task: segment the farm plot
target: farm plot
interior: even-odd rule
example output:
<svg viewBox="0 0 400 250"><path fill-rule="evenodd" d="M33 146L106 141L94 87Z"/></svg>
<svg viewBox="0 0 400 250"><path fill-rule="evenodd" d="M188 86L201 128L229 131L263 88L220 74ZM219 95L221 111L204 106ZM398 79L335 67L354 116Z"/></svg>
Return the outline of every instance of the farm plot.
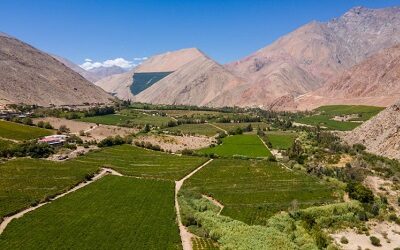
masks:
<svg viewBox="0 0 400 250"><path fill-rule="evenodd" d="M37 203L44 200L48 197L64 192L81 181L83 181L87 175L94 173L98 168L96 165L88 163L81 163L73 161L67 161L62 163L35 159L21 158L19 159L7 161L6 163L0 164L0 218Z"/></svg>
<svg viewBox="0 0 400 250"><path fill-rule="evenodd" d="M36 127L33 126L29 126L12 122L0 120L0 137L8 139L17 140L29 140L34 139L53 134L54 132L50 130Z"/></svg>
<svg viewBox="0 0 400 250"><path fill-rule="evenodd" d="M310 206L333 202L335 201L334 195L331 186L323 183L317 179L300 172L290 171L277 164L263 160L247 160L217 159L212 162L199 171L184 183L183 190L200 194L204 194L213 197L224 205L222 215L230 216L231 218L243 221L250 224L265 224L267 218L280 211L287 210L295 200L299 208L304 208Z"/></svg>
<svg viewBox="0 0 400 250"><path fill-rule="evenodd" d="M124 177L107 176L84 188L52 202L16 220L12 221L0 237L0 249L7 249L181 249L178 227L175 221L174 200L174 182L164 181L146 180Z"/></svg>
<svg viewBox="0 0 400 250"><path fill-rule="evenodd" d="M358 117L350 120L366 121L377 114L385 108L373 106L355 105L330 105L328 106L322 106L314 110L320 112L323 114L333 116L339 116L356 114Z"/></svg>
<svg viewBox="0 0 400 250"><path fill-rule="evenodd" d="M215 123L215 125L227 131L231 131L234 130L239 127L243 129L244 128L251 124L254 130L257 130L258 126L259 127L262 129L267 128L268 126L266 123L262 122L245 122L243 123Z"/></svg>
<svg viewBox="0 0 400 250"><path fill-rule="evenodd" d="M75 160L77 162L83 163L87 162L93 164L110 167L125 175L154 178L172 180L180 179L206 161L207 159L198 157L182 156L168 154L166 153L153 151L129 145L123 145L105 149L85 155Z"/></svg>
<svg viewBox="0 0 400 250"><path fill-rule="evenodd" d="M237 155L249 157L267 157L272 155L270 151L266 148L262 141L255 135L237 135L233 136L228 136L222 140L222 144L217 146L208 148L202 149L197 152L207 154L215 154L219 156L226 157L231 157Z"/></svg>
<svg viewBox="0 0 400 250"><path fill-rule="evenodd" d="M268 131L264 137L262 138L267 142L269 142L273 149L287 149L292 147L294 141L297 136L295 133L280 131Z"/></svg>
<svg viewBox="0 0 400 250"><path fill-rule="evenodd" d="M223 131L209 124L205 123L206 124L184 124L164 129L166 131L175 132L179 132L183 134L192 134L210 136L214 136L220 132Z"/></svg>

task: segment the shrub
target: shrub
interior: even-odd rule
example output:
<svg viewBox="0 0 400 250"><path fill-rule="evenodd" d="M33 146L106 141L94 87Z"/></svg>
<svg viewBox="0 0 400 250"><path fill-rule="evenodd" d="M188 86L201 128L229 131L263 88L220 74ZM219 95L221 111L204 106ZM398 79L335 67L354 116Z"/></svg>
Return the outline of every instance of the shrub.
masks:
<svg viewBox="0 0 400 250"><path fill-rule="evenodd" d="M59 133L70 133L70 129L65 125L61 125L58 130Z"/></svg>
<svg viewBox="0 0 400 250"><path fill-rule="evenodd" d="M374 236L370 236L370 240L372 245L377 246L381 246L380 239Z"/></svg>
<svg viewBox="0 0 400 250"><path fill-rule="evenodd" d="M53 127L49 122L45 122L44 124L44 128L49 129L53 129Z"/></svg>
<svg viewBox="0 0 400 250"><path fill-rule="evenodd" d="M43 128L44 128L44 123L45 125L44 121L39 121L37 124L38 127Z"/></svg>
<svg viewBox="0 0 400 250"><path fill-rule="evenodd" d="M349 193L349 197L353 199L357 200L363 203L369 203L373 202L374 198L373 192L369 189L362 185L361 183L352 181L354 182L349 182L346 187L345 191Z"/></svg>
<svg viewBox="0 0 400 250"><path fill-rule="evenodd" d="M349 243L348 239L344 236L342 236L340 240L341 243L344 244L348 244Z"/></svg>

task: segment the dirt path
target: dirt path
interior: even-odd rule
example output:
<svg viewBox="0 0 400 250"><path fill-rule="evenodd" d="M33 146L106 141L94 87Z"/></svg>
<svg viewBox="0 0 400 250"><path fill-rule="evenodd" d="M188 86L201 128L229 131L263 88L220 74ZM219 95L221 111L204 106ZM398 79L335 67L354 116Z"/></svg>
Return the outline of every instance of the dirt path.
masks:
<svg viewBox="0 0 400 250"><path fill-rule="evenodd" d="M276 154L273 153L276 153L276 151L271 150L261 137L258 135L257 135L260 140L261 140L264 145L271 153L272 154L274 155L275 158L278 158ZM282 163L278 161L279 164L285 168L290 171L294 171Z"/></svg>
<svg viewBox="0 0 400 250"><path fill-rule="evenodd" d="M211 202L215 205L219 207L220 208L220 212L219 210L218 214L219 216L222 211L224 207L224 205L223 205L217 200L212 197L204 195L201 196L204 198L205 198Z"/></svg>
<svg viewBox="0 0 400 250"><path fill-rule="evenodd" d="M227 135L228 133L228 131L212 123L206 123L226 133Z"/></svg>
<svg viewBox="0 0 400 250"><path fill-rule="evenodd" d="M183 249L184 250L191 250L193 249L191 240L194 236L187 229L182 223L180 211L180 208L178 200L178 193L182 186L185 180L186 180L192 176L197 172L207 165L214 160L210 159L202 165L197 168L193 171L180 180L179 181L175 181L175 206L178 222Z"/></svg>
<svg viewBox="0 0 400 250"><path fill-rule="evenodd" d="M106 168L102 168L100 172L95 175L90 181L82 182L66 192L59 195L58 195L49 201L48 202L44 202L32 207L30 207L20 212L8 217L4 217L4 218L0 225L0 235L1 235L7 226L13 219L17 219L20 218L26 214L54 201L68 194L76 191L96 181L109 174L118 176L122 176L123 175L119 173L112 169Z"/></svg>
<svg viewBox="0 0 400 250"><path fill-rule="evenodd" d="M12 139L1 137L0 138L2 140L4 140L16 143L20 143L20 141Z"/></svg>

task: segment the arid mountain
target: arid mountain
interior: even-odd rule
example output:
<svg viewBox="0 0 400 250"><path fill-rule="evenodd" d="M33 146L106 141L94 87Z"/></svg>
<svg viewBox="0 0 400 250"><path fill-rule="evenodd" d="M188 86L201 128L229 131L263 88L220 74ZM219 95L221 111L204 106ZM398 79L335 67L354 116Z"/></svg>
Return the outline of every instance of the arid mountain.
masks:
<svg viewBox="0 0 400 250"><path fill-rule="evenodd" d="M349 133L343 139L350 144L360 143L366 146L368 151L377 154L391 158L400 159L400 102L387 108L371 119Z"/></svg>
<svg viewBox="0 0 400 250"><path fill-rule="evenodd" d="M72 104L95 103L103 103L110 102L111 96L96 86L92 84L80 75L69 68L51 56L34 48L33 47L14 38L0 35L0 103L16 103L37 104L45 106L52 104L57 105Z"/></svg>
<svg viewBox="0 0 400 250"><path fill-rule="evenodd" d="M326 23L312 22L281 38L272 44L239 61L231 63L227 67L248 79L249 84L240 90L233 90L226 93L230 98L222 96L219 98L227 100L231 98L238 98L238 105L251 104L255 106L273 103L276 98L289 95L296 97L321 87L329 78L338 74L351 67L384 48L392 47L400 42L400 8L370 9L357 7L350 10L342 16ZM253 98L253 100L242 100L243 96Z"/></svg>
<svg viewBox="0 0 400 250"><path fill-rule="evenodd" d="M150 103L169 104L183 104L203 106L204 105L213 106L213 100L222 93L231 89L234 89L243 84L243 79L237 77L225 68L204 55L186 64L137 95L135 99L137 101Z"/></svg>
<svg viewBox="0 0 400 250"><path fill-rule="evenodd" d="M400 99L400 44L391 48L385 49L370 57L359 64L354 66L337 77L331 78L324 86L317 90L296 98L297 108L302 110L315 108L323 105L332 104L359 104L381 106L390 106Z"/></svg>
<svg viewBox="0 0 400 250"><path fill-rule="evenodd" d="M85 78L91 82L94 83L106 77L111 76L116 74L120 74L126 72L126 70L120 67L116 66L108 67L104 67L104 66L91 69L92 70L86 70L75 64L69 60L65 58L55 55L51 55L58 60L66 66L78 73Z"/></svg>
<svg viewBox="0 0 400 250"><path fill-rule="evenodd" d="M172 52L169 52L162 54L154 56L147 60L137 67L129 71L122 74L113 75L105 78L95 83L106 91L122 99L133 99L134 97L131 91L131 87L134 83L134 73L148 73L167 72L171 72L175 71L179 68L188 63L199 57L204 56L202 52L197 49L193 48L188 49L184 49Z"/></svg>

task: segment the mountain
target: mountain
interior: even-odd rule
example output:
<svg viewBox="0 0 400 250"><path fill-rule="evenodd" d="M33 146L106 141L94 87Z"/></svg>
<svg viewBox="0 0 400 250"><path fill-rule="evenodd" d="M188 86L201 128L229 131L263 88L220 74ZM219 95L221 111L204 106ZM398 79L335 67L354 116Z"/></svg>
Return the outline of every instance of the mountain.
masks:
<svg viewBox="0 0 400 250"><path fill-rule="evenodd" d="M344 136L344 140L350 144L360 143L366 146L367 150L373 153L391 158L400 159L400 101L397 103L387 108L374 117Z"/></svg>
<svg viewBox="0 0 400 250"><path fill-rule="evenodd" d="M295 99L299 109L310 109L329 104L359 104L381 106L390 106L400 99L400 44L381 51L358 64L336 77L331 78L324 86L317 90Z"/></svg>
<svg viewBox="0 0 400 250"><path fill-rule="evenodd" d="M171 73L191 61L199 57L203 56L203 53L193 47L172 52L168 52L154 56L143 62L142 64L131 70L122 74L113 75L100 80L95 83L106 91L122 99L133 99L134 95L131 90L136 85L146 85L140 89L144 89L154 83L156 82L152 79L155 72L157 75L156 79L160 78L157 73ZM135 81L135 76L141 76L140 79Z"/></svg>
<svg viewBox="0 0 400 250"><path fill-rule="evenodd" d="M248 82L247 86L229 91L225 95L230 97L221 96L221 100L237 99L238 105L244 105L265 106L272 103L276 103L276 99L286 95L296 97L319 88L330 78L359 63L384 48L392 47L400 42L400 8L369 9L361 7L357 7L350 10L340 17L325 23L312 22L279 39L272 44L239 61L226 65L229 69L246 78ZM220 100L220 104L225 103Z"/></svg>
<svg viewBox="0 0 400 250"><path fill-rule="evenodd" d="M106 67L103 66L94 68L89 70L86 70L75 64L69 60L65 58L55 55L51 55L58 60L66 66L73 70L85 78L89 81L93 83L102 79L103 78L117 74L120 74L126 72L126 70L118 66Z"/></svg>
<svg viewBox="0 0 400 250"><path fill-rule="evenodd" d="M46 106L50 104L61 105L91 103L108 103L112 97L108 94L51 56L15 38L9 36L0 35L0 102L5 103L17 103L36 104Z"/></svg>

